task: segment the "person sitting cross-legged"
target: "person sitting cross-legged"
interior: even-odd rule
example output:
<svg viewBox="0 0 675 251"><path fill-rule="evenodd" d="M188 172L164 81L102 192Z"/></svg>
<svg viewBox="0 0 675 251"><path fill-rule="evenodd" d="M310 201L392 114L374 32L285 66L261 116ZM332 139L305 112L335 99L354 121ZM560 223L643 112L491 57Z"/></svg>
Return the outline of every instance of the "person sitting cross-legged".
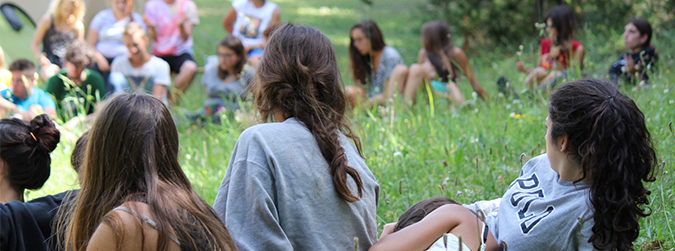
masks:
<svg viewBox="0 0 675 251"><path fill-rule="evenodd" d="M161 59L150 54L146 49L149 42L149 39L144 29L139 25L135 23L130 23L125 28L123 37L124 43L128 50L127 54L116 57L112 62L109 82L114 88L114 93L125 92L147 92L167 104L167 91L171 84L170 68L168 63Z"/></svg>

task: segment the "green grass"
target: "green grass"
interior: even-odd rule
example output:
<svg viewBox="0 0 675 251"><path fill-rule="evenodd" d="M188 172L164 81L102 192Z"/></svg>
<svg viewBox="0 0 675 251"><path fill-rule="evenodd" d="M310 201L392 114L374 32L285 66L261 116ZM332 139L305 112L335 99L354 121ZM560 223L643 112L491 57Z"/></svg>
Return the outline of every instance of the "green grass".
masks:
<svg viewBox="0 0 675 251"><path fill-rule="evenodd" d="M355 111L352 120L362 140L366 161L380 183L381 190L377 221L381 224L395 221L401 213L417 201L436 196L446 196L464 203L500 197L519 172L522 163L531 157L543 153L545 148L543 119L547 116L545 97L532 100L506 100L498 98L494 82L500 76L505 75L520 89L525 75L515 71L517 44L500 48L480 48L467 51L474 73L493 99L490 103L481 102L452 111L447 100L439 95L433 97L433 102L424 99L411 109L402 109L398 98L390 106L369 111ZM666 45L675 38L671 32L657 31L653 42L660 52L660 67L652 77L652 86L637 91L622 87L623 92L634 99L645 114L660 164L656 182L650 183L652 216L641 221L642 230L636 244L642 249L660 241L666 250L675 248L675 231L673 221L675 210L675 195L673 175L675 160L675 134L668 124L675 122L675 73L668 70L675 65L675 49ZM360 19L371 18L377 21L383 31L387 44L398 48L407 64L413 63L420 47L419 28L424 21L417 11L423 0L409 1L405 0L375 1L375 7L369 7L356 0L338 2L325 0L305 1L279 0L283 20L312 25L322 30L334 43L338 56L339 65L346 84L351 84L347 55L348 31L352 24ZM179 125L181 163L196 190L207 202L212 203L226 169L233 146L244 126L234 119L226 119L222 125L207 125L201 126ZM202 22L195 30L195 54L200 64L204 55L215 53L215 44L227 34L220 26L221 18L230 7L229 3L221 0L196 0ZM622 49L620 31L584 30L577 37L587 48L585 72L604 74ZM53 173L45 187L28 195L32 198L76 187L76 176L68 164L73 142L63 141L53 154ZM205 97L198 76L181 105L190 111L200 107ZM538 40L532 39L524 48L522 59L531 66L536 60ZM458 83L465 97L471 100L471 90L465 77ZM460 44L461 38L455 37L456 44Z"/></svg>

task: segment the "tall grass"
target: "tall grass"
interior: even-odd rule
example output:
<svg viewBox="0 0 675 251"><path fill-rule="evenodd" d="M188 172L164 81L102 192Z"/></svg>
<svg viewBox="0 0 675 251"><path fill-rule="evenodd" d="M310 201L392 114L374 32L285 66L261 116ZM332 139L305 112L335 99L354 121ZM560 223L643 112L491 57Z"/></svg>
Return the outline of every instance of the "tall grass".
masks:
<svg viewBox="0 0 675 251"><path fill-rule="evenodd" d="M492 98L489 104L481 101L452 110L449 101L442 96L421 93L415 106L405 110L397 96L388 106L369 110L355 110L351 117L362 140L366 162L379 181L381 189L377 221L381 224L396 221L399 215L414 203L433 196L446 196L464 203L500 197L517 176L524 161L545 151L544 119L547 115L545 96L519 100L499 98L494 83L499 76L507 76L518 91L523 88L522 81L526 75L515 71L515 62L521 59L532 65L536 62L538 39L524 44L522 57L516 56L518 44L501 48L480 48L467 51L474 72ZM641 221L642 229L636 244L642 248L651 248L659 245L671 251L675 245L675 230L673 224L675 209L675 182L673 177L675 157L675 72L669 71L675 64L675 49L668 46L674 35L668 31L657 31L653 41L661 56L659 66L648 88L642 87L636 90L629 86L621 87L622 92L633 98L645 114L660 164L656 182L650 183L652 216ZM322 30L334 42L345 84L351 84L347 53L348 31L353 23L366 17L377 21L383 31L387 44L398 49L408 64L413 63L420 47L419 28L424 21L416 11L423 0L409 1L404 0L376 1L374 7L369 7L356 0L338 2L325 0L307 1L279 0L283 20L312 25ZM221 125L208 124L199 126L179 123L181 164L198 193L209 203L213 202L226 168L235 142L245 125L228 114ZM584 71L602 77L621 50L621 31L583 30L577 38L587 47L586 67ZM215 44L226 34L220 25L221 18L229 8L229 3L221 0L196 0L202 22L195 30L195 54L200 64L204 55L215 53ZM53 154L53 175L43 189L28 194L32 198L76 187L76 176L68 164L73 143L63 141ZM205 97L198 75L181 104L183 108L194 110L200 107ZM471 99L472 91L465 77L458 83L465 97Z"/></svg>

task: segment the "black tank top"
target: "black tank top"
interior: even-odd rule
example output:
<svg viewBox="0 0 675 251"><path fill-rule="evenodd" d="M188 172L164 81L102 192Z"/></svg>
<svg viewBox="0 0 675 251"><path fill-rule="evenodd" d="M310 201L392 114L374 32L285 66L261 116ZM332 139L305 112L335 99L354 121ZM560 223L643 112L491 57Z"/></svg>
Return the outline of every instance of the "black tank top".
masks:
<svg viewBox="0 0 675 251"><path fill-rule="evenodd" d="M75 30L71 30L70 32L64 33L58 32L55 28L53 15L51 18L51 24L49 28L44 35L42 43L43 43L43 51L50 62L61 67L66 63L61 60L65 55L68 44L72 42L75 38Z"/></svg>

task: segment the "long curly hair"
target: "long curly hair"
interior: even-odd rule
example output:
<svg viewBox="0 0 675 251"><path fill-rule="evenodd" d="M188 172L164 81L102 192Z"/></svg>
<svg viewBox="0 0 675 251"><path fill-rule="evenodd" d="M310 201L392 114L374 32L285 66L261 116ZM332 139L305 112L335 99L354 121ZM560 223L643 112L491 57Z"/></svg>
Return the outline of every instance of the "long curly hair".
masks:
<svg viewBox="0 0 675 251"><path fill-rule="evenodd" d="M367 84L367 79L372 73L372 51L382 51L386 45L381 31L374 20L362 20L354 24L350 29L350 41L348 50L350 58L350 67L352 71L354 80L359 82L364 85ZM371 47L371 52L363 56L355 46L353 37L351 35L353 30L360 29L367 37L370 41Z"/></svg>
<svg viewBox="0 0 675 251"><path fill-rule="evenodd" d="M346 100L333 46L327 37L318 30L311 27L288 24L283 24L272 33L267 44L252 87L255 99L255 103L264 120L268 120L272 114L281 113L286 117L293 117L304 123L316 140L322 154L329 165L334 187L340 197L349 202L358 201L362 195L363 185L359 173L353 168L347 165L347 159L339 139L340 131L352 140L361 155L361 147L359 138L355 136L347 123L345 118ZM347 186L347 176L351 177L357 185L357 195L353 194Z"/></svg>
<svg viewBox="0 0 675 251"><path fill-rule="evenodd" d="M552 122L551 135L554 139L567 134L570 144L569 156L583 168L583 175L578 181L586 179L591 182L590 201L594 210L594 219L593 234L589 240L597 249L624 250L633 250L633 242L639 235L639 218L649 216L651 212L648 196L650 192L643 182L651 182L655 180L655 168L656 156L645 122L644 115L630 98L622 94L611 84L598 80L581 80L565 84L551 94L549 109L549 117Z"/></svg>

